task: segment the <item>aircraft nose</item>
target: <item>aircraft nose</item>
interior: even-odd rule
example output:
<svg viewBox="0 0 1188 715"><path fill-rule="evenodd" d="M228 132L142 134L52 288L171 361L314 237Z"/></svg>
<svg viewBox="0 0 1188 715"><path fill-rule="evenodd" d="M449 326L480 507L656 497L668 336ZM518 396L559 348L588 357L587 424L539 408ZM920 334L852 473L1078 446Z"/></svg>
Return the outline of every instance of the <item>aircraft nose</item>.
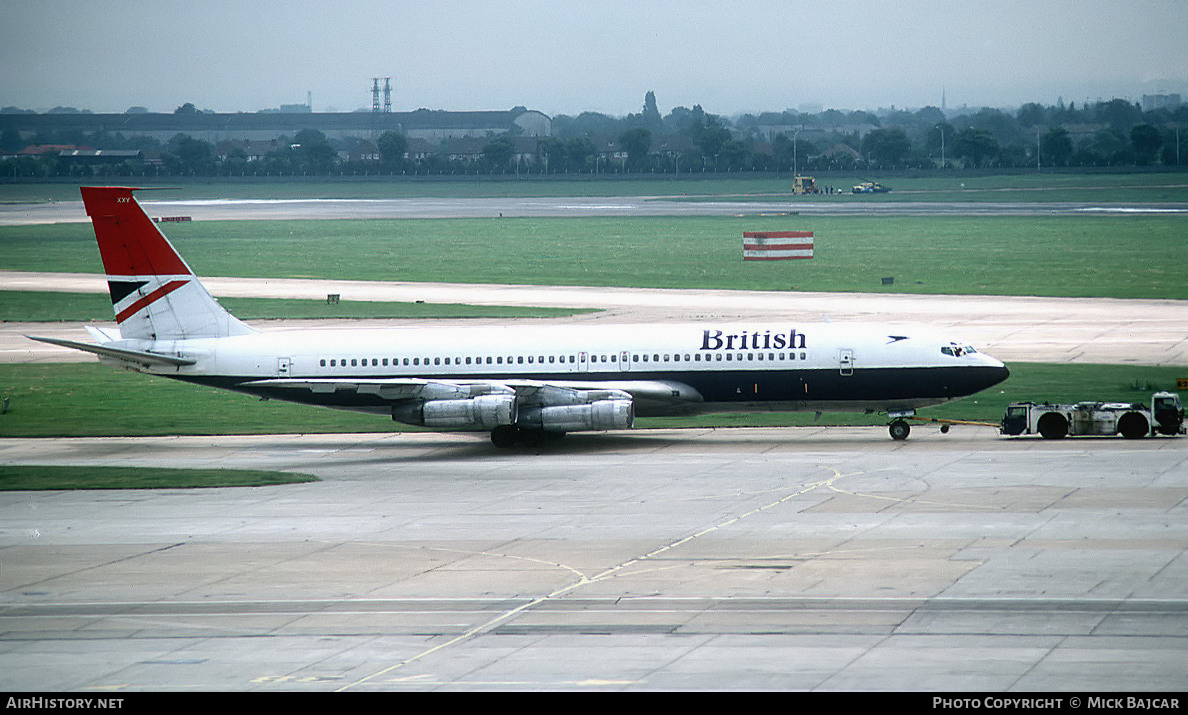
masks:
<svg viewBox="0 0 1188 715"><path fill-rule="evenodd" d="M987 371L987 380L986 387L996 385L1006 380L1009 376L1010 372L1006 365L999 362Z"/></svg>

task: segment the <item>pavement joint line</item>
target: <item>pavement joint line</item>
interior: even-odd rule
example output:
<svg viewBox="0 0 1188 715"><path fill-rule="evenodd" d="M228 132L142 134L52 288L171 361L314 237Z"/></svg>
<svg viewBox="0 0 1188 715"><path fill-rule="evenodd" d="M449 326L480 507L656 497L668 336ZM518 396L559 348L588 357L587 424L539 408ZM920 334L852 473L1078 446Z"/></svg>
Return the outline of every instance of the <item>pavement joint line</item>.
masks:
<svg viewBox="0 0 1188 715"><path fill-rule="evenodd" d="M670 543L644 555L610 568L592 578L581 575L577 581L545 595L537 597L479 625L458 636L365 677L340 687L336 692L342 692L356 687L397 670L456 644L468 641L492 630L540 604L560 597L590 583L594 583L612 578L631 566L637 564L737 522L821 487L830 485L845 476L840 471L833 469L833 477L806 485L772 502Z"/></svg>

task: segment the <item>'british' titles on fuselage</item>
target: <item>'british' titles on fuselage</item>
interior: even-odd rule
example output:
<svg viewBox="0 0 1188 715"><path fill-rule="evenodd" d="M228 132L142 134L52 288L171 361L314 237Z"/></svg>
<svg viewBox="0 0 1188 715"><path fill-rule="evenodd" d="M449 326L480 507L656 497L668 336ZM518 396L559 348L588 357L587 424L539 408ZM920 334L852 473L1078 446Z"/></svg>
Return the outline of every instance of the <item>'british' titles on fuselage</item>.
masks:
<svg viewBox="0 0 1188 715"><path fill-rule="evenodd" d="M755 330L750 331L744 330L739 333L723 334L723 330L711 329L704 329L701 350L793 349L806 349L806 336L792 327L787 332L779 331L774 333L769 329L761 331Z"/></svg>

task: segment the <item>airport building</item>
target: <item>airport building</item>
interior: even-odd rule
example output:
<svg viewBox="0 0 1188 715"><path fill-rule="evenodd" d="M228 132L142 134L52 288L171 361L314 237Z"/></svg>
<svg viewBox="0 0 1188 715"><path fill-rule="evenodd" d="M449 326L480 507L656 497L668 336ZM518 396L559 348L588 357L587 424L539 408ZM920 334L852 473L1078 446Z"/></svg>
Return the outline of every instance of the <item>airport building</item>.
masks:
<svg viewBox="0 0 1188 715"><path fill-rule="evenodd" d="M228 141L268 141L307 129L319 130L329 139L373 139L388 131L402 133L410 139L433 141L508 134L531 137L548 137L552 130L550 117L538 111L518 107L511 110L462 112L421 109L409 112L296 113L292 112L240 113L134 113L112 114L73 113L24 113L0 114L0 132L16 131L25 140L62 133L79 136L99 132L151 137L164 142L181 133L216 145Z"/></svg>

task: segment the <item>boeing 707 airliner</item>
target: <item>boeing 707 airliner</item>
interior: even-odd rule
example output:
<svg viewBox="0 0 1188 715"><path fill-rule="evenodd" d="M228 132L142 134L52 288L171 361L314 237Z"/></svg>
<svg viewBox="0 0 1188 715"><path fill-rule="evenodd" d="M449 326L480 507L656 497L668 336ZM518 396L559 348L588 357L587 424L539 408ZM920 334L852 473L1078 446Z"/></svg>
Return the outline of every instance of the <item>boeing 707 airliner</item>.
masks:
<svg viewBox="0 0 1188 715"><path fill-rule="evenodd" d="M96 344L32 336L36 340L94 353L103 362L146 373L267 398L383 415L398 422L438 429L488 431L496 447L535 443L573 431L631 429L635 417L733 411L849 411L887 413L891 437L905 440L914 410L968 396L1005 380L1010 372L1002 363L962 341L898 327L775 320L738 323L590 326L419 327L258 331L235 318L216 301L136 200L131 187L82 187L82 198L94 226L119 331L89 327Z"/></svg>

